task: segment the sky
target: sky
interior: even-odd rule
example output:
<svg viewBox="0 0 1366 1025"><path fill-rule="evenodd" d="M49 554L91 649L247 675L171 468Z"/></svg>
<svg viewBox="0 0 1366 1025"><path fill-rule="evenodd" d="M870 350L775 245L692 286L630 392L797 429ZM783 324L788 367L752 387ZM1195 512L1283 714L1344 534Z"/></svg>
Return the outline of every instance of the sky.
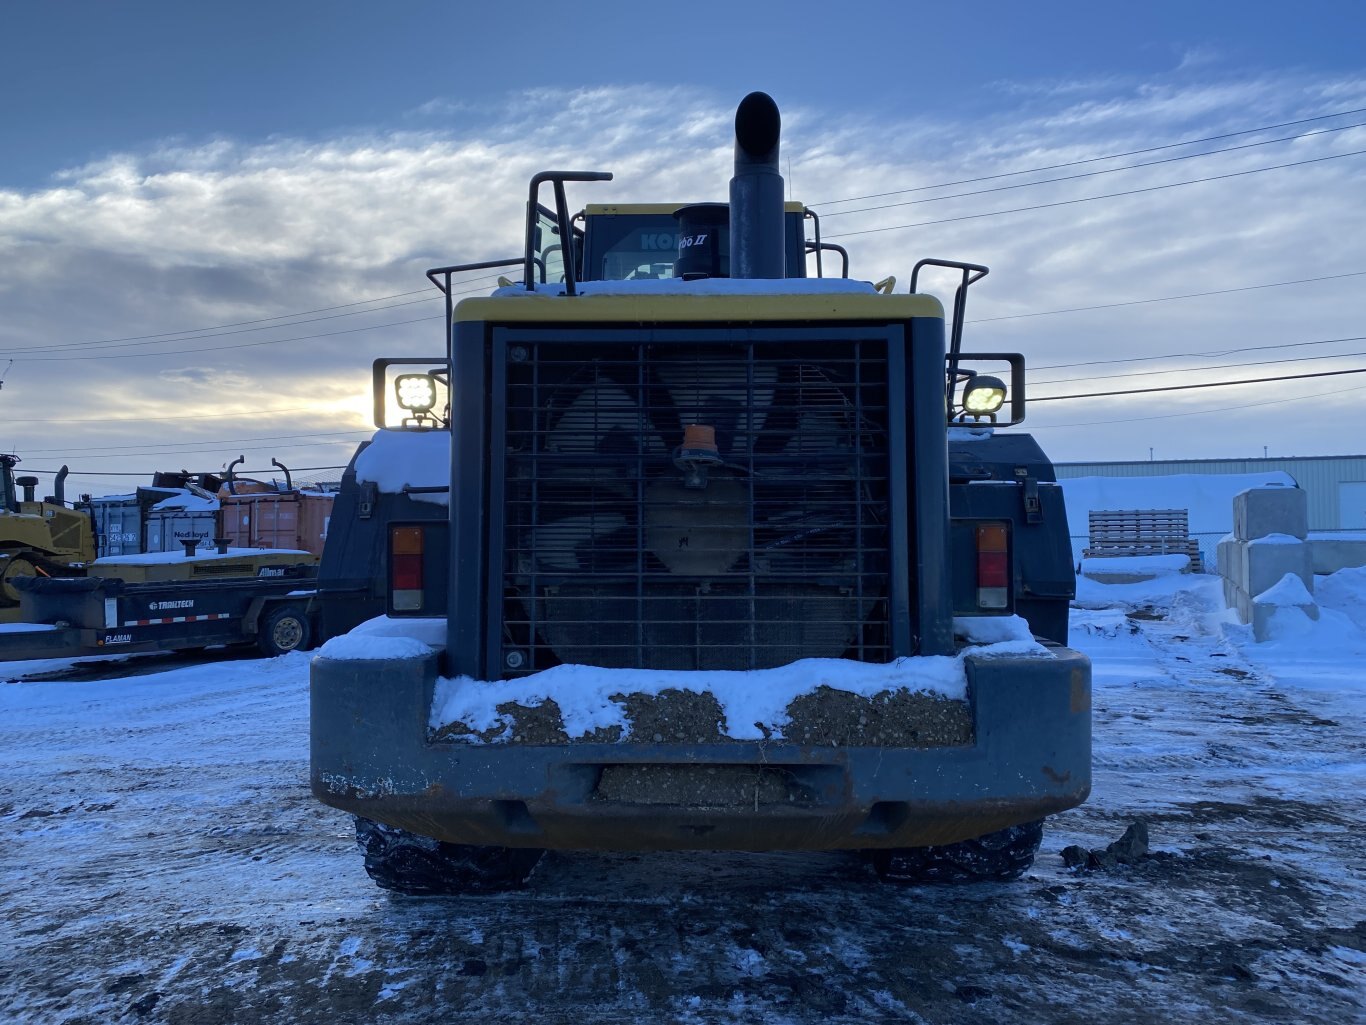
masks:
<svg viewBox="0 0 1366 1025"><path fill-rule="evenodd" d="M971 291L965 349L1023 352L1029 369L1029 428L1057 461L1355 454L1366 451L1366 372L1366 346L1366 60L1366 7L1349 3L1242 3L867 5L596 5L569 18L561 5L76 3L9 5L0 42L0 446L41 476L69 464L68 493L128 491L158 469L216 470L243 454L248 469L337 467L369 433L369 364L374 357L441 354L441 300L422 275L426 267L518 256L527 179L548 166L612 170L614 182L571 188L570 202L717 200L727 195L734 107L751 88L769 91L784 112L783 163L790 194L821 213L823 234L851 250L851 276L907 282L915 260L930 256L987 264L993 272ZM1201 388L1124 396L1066 397L1192 383ZM493 279L472 274L459 288L478 295ZM1266 384L1207 386L1270 376Z"/></svg>

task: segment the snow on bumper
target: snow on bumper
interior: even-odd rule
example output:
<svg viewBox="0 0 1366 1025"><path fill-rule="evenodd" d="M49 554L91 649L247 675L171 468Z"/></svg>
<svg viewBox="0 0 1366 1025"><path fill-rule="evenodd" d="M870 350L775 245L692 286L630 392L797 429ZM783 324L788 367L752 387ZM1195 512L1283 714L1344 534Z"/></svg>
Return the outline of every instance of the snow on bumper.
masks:
<svg viewBox="0 0 1366 1025"><path fill-rule="evenodd" d="M1090 663L1082 654L1053 645L1051 658L998 656L966 659L972 732L961 744L931 747L799 744L781 739L716 743L455 744L432 739L428 722L438 673L436 653L387 661L321 657L313 662L311 693L311 777L314 794L323 802L356 814L452 842L574 849L819 849L912 846L953 842L1060 811L1084 802L1090 788Z"/></svg>

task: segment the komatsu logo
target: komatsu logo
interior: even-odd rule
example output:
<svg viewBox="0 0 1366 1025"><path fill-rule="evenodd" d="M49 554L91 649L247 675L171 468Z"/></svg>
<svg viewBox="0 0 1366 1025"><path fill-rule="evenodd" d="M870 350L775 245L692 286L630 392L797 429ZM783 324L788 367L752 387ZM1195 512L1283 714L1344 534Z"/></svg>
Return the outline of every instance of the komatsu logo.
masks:
<svg viewBox="0 0 1366 1025"><path fill-rule="evenodd" d="M168 601L152 602L148 605L150 610L157 611L194 608L194 600L180 600L178 601Z"/></svg>
<svg viewBox="0 0 1366 1025"><path fill-rule="evenodd" d="M641 250L646 251L670 251L675 249L676 243L676 236L671 233L646 233L641 234Z"/></svg>

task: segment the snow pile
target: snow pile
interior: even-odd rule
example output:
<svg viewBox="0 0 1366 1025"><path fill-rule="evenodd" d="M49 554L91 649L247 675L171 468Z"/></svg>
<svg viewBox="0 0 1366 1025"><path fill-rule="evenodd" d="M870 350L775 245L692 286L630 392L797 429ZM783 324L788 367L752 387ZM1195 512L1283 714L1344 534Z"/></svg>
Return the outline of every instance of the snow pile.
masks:
<svg viewBox="0 0 1366 1025"><path fill-rule="evenodd" d="M347 633L328 640L317 652L316 658L359 660L379 660L421 657L445 646L446 620L437 618L393 618L381 616L362 623Z"/></svg>
<svg viewBox="0 0 1366 1025"><path fill-rule="evenodd" d="M1084 575L1089 572L1115 574L1130 574L1156 577L1182 573L1190 567L1190 557L1185 554L1169 554L1163 555L1106 557L1082 559L1081 571Z"/></svg>
<svg viewBox="0 0 1366 1025"><path fill-rule="evenodd" d="M1313 690L1366 693L1366 679L1360 671L1361 660L1366 659L1366 566L1316 577L1312 597L1300 578L1291 573L1257 599L1278 604L1269 625L1270 640L1256 643L1252 626L1239 623L1236 613L1224 606L1220 578L1211 575L1173 574L1134 584L1103 584L1080 577L1077 582L1077 596L1071 616L1072 644L1088 649L1092 638L1111 638L1140 650L1148 645L1127 623L1126 611L1145 608L1185 634L1222 637L1226 643L1278 684ZM1313 620L1300 606L1317 603L1320 618ZM1122 649L1107 641L1106 652L1122 655ZM1092 655L1097 674L1104 669L1097 652Z"/></svg>
<svg viewBox="0 0 1366 1025"><path fill-rule="evenodd" d="M1085 575L1077 576L1075 597L1072 604L1075 608L1096 609L1119 607L1134 608L1144 606L1166 607L1170 605L1176 595L1196 590L1207 591L1212 595L1217 595L1221 586L1219 577L1207 574L1192 574L1176 571L1151 574L1145 570L1141 575L1148 578L1129 583L1104 583ZM1118 559L1086 560L1087 566L1096 561L1104 564L1135 561L1136 560ZM1164 556L1142 558L1170 558Z"/></svg>
<svg viewBox="0 0 1366 1025"><path fill-rule="evenodd" d="M406 487L448 487L450 480L450 432L442 430L424 431L378 430L370 443L355 459L355 469L357 482L373 482L383 494L402 494ZM448 505L448 492L410 495L414 500L443 505Z"/></svg>
<svg viewBox="0 0 1366 1025"><path fill-rule="evenodd" d="M1295 607L1315 604L1313 595L1309 591L1299 576L1293 573L1286 573L1279 582L1255 597L1253 601L1283 607Z"/></svg>
<svg viewBox="0 0 1366 1025"><path fill-rule="evenodd" d="M1315 581L1315 596L1321 610L1330 609L1348 618L1362 631L1366 632L1366 567L1354 567L1340 570L1330 575L1317 577Z"/></svg>
<svg viewBox="0 0 1366 1025"><path fill-rule="evenodd" d="M970 442L988 440L994 436L994 428L987 426L949 426L947 434L949 442Z"/></svg>
<svg viewBox="0 0 1366 1025"><path fill-rule="evenodd" d="M1005 653L1027 652L1036 650L1038 646L1034 640L1028 624L1022 617L1016 615L1000 616L957 617L953 619L954 634L972 644L987 645L1003 645L1009 642L1016 642L1017 646Z"/></svg>
<svg viewBox="0 0 1366 1025"><path fill-rule="evenodd" d="M187 512L206 511L217 511L220 507L219 499L212 497L201 497L186 490L160 501L151 507L151 511L167 511L182 510Z"/></svg>
<svg viewBox="0 0 1366 1025"><path fill-rule="evenodd" d="M182 551L155 552L103 557L92 563L91 567L103 567L119 565L138 566L184 562L207 562L262 555L294 555L313 558L313 553L301 550L229 547L225 553L220 554L216 548L200 548L187 558Z"/></svg>
<svg viewBox="0 0 1366 1025"><path fill-rule="evenodd" d="M796 295L877 294L871 282L837 278L802 278L754 279L710 278L691 280L667 278L661 279L598 281L577 283L576 288L580 295L653 295L715 296L720 295ZM563 295L563 284L538 285L536 292L529 292L520 285L498 288L492 294L496 297L554 297Z"/></svg>
<svg viewBox="0 0 1366 1025"><path fill-rule="evenodd" d="M567 664L514 680L477 681L465 676L437 680L429 725L435 731L457 722L478 733L512 727L512 718L498 711L500 705L538 706L552 699L559 708L567 735L579 738L599 729L620 727L622 740L629 736L630 723L620 698L627 694L657 696L668 690L710 694L717 699L725 718L724 734L740 741L765 739L762 723L773 737L782 737L782 730L790 721L786 708L796 699L824 687L869 698L890 690L920 693L956 700L966 700L965 655L1033 654L1051 658L1046 649L1031 639L1020 639L1015 630L1005 630L1012 638L971 648L958 655L902 658L887 664L870 664L838 659L805 659L778 668L750 671L683 671L612 669ZM477 743L479 738L467 736L461 739Z"/></svg>

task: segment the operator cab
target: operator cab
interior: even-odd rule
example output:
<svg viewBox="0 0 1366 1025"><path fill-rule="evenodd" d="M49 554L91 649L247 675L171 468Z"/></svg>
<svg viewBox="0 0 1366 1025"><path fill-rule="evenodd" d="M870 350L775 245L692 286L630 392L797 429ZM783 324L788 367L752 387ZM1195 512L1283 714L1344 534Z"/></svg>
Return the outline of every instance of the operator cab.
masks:
<svg viewBox="0 0 1366 1025"><path fill-rule="evenodd" d="M571 248L575 261L575 281L656 280L674 278L680 223L676 213L687 207L683 204L644 203L640 204L591 204L571 219ZM807 256L820 250L841 252L836 246L806 240L806 221L812 221L819 240L819 223L814 213L797 202L784 203L786 277L807 278ZM564 248L555 212L538 204L536 222L532 231L535 273L539 284L564 283ZM728 276L729 228L723 223L718 229L716 242L721 258L721 276ZM825 269L818 257L817 276Z"/></svg>

